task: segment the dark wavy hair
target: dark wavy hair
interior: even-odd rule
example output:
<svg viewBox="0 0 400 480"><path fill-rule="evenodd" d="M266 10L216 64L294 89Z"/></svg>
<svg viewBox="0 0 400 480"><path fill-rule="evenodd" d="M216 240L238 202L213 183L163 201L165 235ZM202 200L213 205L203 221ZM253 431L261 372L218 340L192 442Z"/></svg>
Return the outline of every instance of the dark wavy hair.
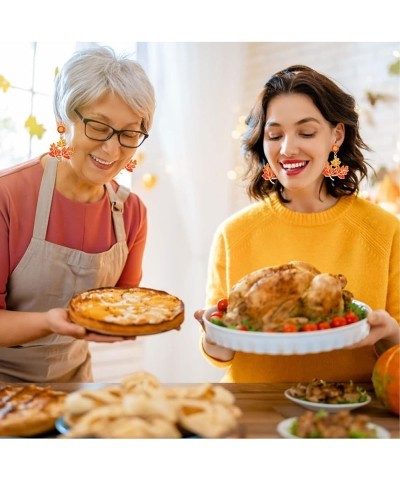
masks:
<svg viewBox="0 0 400 480"><path fill-rule="evenodd" d="M247 187L247 192L250 197L256 199L263 199L275 190L282 202L287 202L282 195L284 188L277 179L274 184L262 178L264 164L267 162L263 147L264 130L266 119L266 112L269 102L278 95L292 93L305 94L310 98L326 120L334 127L341 122L345 125L345 137L340 149L339 157L343 165L349 166L349 171L345 179L333 182L328 178L324 179L329 194L336 198L359 192L359 184L363 178L367 178L369 165L365 160L361 150L372 151L361 138L359 131L359 119L355 108L356 104L354 98L346 93L327 77L306 66L300 65L294 65L273 75L268 79L246 121L248 127L243 136L242 148L248 167L245 178L249 180Z"/></svg>

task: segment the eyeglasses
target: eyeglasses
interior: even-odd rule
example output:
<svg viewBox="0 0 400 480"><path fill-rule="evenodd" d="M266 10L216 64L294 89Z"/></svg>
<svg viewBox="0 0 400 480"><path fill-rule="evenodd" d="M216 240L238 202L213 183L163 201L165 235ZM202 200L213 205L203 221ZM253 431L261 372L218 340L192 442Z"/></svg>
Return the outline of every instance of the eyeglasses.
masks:
<svg viewBox="0 0 400 480"><path fill-rule="evenodd" d="M130 130L117 130L106 124L105 123L85 118L75 109L74 111L85 125L85 134L90 140L107 141L115 134L117 135L120 145L127 148L138 148L146 139L150 135L147 133L142 131Z"/></svg>

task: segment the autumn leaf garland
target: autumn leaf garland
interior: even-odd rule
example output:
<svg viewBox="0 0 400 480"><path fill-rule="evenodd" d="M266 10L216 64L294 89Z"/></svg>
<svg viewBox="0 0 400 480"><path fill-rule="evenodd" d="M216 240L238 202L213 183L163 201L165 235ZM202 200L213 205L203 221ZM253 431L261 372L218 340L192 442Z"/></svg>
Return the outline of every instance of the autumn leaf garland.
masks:
<svg viewBox="0 0 400 480"><path fill-rule="evenodd" d="M43 135L46 130L43 125L38 123L35 116L30 115L25 122L24 126L27 128L29 133L31 137L36 136L41 139ZM2 90L5 94L11 86L11 83L2 75L0 75L0 90Z"/></svg>

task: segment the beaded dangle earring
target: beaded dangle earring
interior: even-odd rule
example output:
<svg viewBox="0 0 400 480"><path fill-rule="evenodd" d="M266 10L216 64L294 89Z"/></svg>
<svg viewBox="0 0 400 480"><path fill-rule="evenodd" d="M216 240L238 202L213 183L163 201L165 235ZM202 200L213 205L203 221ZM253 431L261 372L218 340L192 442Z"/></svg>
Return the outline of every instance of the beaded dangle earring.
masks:
<svg viewBox="0 0 400 480"><path fill-rule="evenodd" d="M131 159L125 167L125 169L129 172L133 172L137 165L137 160L135 159Z"/></svg>
<svg viewBox="0 0 400 480"><path fill-rule="evenodd" d="M331 151L333 152L334 156L331 162L327 162L322 173L325 177L329 177L333 181L333 177L337 176L339 178L343 180L348 173L350 167L347 166L340 166L341 162L337 155L338 150L339 152L339 148L337 145L333 145Z"/></svg>
<svg viewBox="0 0 400 480"><path fill-rule="evenodd" d="M58 159L58 161L69 160L74 152L74 148L67 145L64 135L66 130L64 125L58 122L57 131L60 135L60 139L56 144L54 143L51 144L50 147L49 155Z"/></svg>
<svg viewBox="0 0 400 480"><path fill-rule="evenodd" d="M268 162L266 162L263 167L263 171L262 178L267 181L269 181L273 184L276 182L273 180L277 179L276 175L275 174L269 165Z"/></svg>

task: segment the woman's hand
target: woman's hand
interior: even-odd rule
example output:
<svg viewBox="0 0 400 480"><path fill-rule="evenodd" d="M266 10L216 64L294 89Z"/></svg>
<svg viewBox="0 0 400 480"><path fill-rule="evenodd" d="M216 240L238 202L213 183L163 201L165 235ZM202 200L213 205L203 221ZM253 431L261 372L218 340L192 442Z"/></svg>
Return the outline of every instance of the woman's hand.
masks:
<svg viewBox="0 0 400 480"><path fill-rule="evenodd" d="M88 341L106 343L112 343L126 340L129 339L125 337L104 335L87 331L84 327L72 323L66 310L61 308L55 308L48 311L46 317L48 329L52 332L60 335L71 336L78 339L82 339ZM130 341L136 338L134 337L129 337Z"/></svg>
<svg viewBox="0 0 400 480"><path fill-rule="evenodd" d="M202 343L204 351L210 356L217 360L222 361L230 361L234 356L235 352L232 350L218 345L214 342L207 338L203 320L204 310L197 310L194 314L195 319L199 322L203 330Z"/></svg>
<svg viewBox="0 0 400 480"><path fill-rule="evenodd" d="M370 331L367 337L355 344L347 348L358 348L372 345L376 345L380 353L392 346L400 343L400 327L394 318L387 312L383 310L376 310L368 314L367 319L370 326Z"/></svg>

